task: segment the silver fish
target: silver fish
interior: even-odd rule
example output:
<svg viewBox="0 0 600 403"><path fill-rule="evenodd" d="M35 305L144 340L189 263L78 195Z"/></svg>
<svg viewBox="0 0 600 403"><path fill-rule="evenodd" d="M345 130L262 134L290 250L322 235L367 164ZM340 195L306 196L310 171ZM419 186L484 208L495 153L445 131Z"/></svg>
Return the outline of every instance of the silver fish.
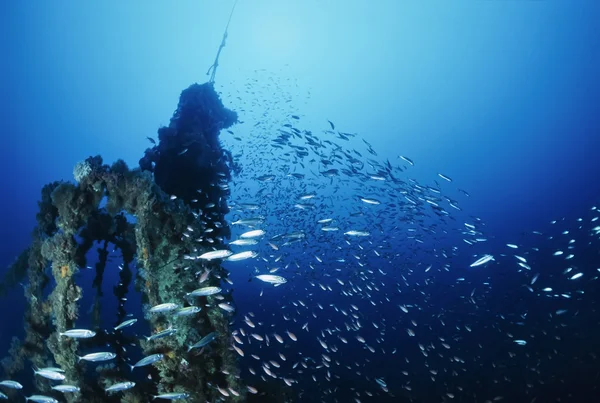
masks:
<svg viewBox="0 0 600 403"><path fill-rule="evenodd" d="M23 386L18 382L10 380L3 380L5 381L0 381L0 386L4 386L12 389L16 389L18 390L23 388Z"/></svg>
<svg viewBox="0 0 600 403"><path fill-rule="evenodd" d="M48 379L61 381L65 379L65 375L59 372L46 370L36 370L34 367L34 374L41 376Z"/></svg>
<svg viewBox="0 0 600 403"><path fill-rule="evenodd" d="M26 401L32 401L38 403L58 403L58 400L51 397L46 396L42 395L31 395L33 396L25 397Z"/></svg>
<svg viewBox="0 0 600 403"><path fill-rule="evenodd" d="M74 338L90 338L95 336L96 334L95 332L87 329L73 329L63 332L59 333L60 336L64 336Z"/></svg>
<svg viewBox="0 0 600 403"><path fill-rule="evenodd" d="M78 360L80 361L82 360L94 362L107 361L115 358L117 354L110 352L100 352L96 353L93 353L82 356L78 356Z"/></svg>
<svg viewBox="0 0 600 403"><path fill-rule="evenodd" d="M254 258L259 255L258 254L258 253L254 251L246 251L238 253L232 255L227 258L228 261L239 261Z"/></svg>
<svg viewBox="0 0 600 403"><path fill-rule="evenodd" d="M188 347L188 352L195 348L199 348L203 347L207 345L215 339L218 334L217 332L211 332L200 340L200 341L195 344Z"/></svg>
<svg viewBox="0 0 600 403"><path fill-rule="evenodd" d="M270 283L271 284L280 285L285 283L288 281L283 277L279 276L270 274L264 274L255 276L258 279L264 282Z"/></svg>
<svg viewBox="0 0 600 403"><path fill-rule="evenodd" d="M207 286L209 287L205 287L197 289L191 292L186 294L186 296L191 296L196 297L207 296L217 294L221 292L221 288L212 286Z"/></svg>
<svg viewBox="0 0 600 403"><path fill-rule="evenodd" d="M346 232L345 231L344 235L351 236L358 236L363 237L368 236L371 234L367 231L354 230L350 230Z"/></svg>
<svg viewBox="0 0 600 403"><path fill-rule="evenodd" d="M491 255L485 255L479 259L471 264L470 267L476 267L484 264L490 262L488 261L494 260L494 257Z"/></svg>
<svg viewBox="0 0 600 403"><path fill-rule="evenodd" d="M64 393L67 392L79 392L80 390L81 389L77 386L73 385L68 385L62 384L64 385L57 385L52 387L53 390L56 390Z"/></svg>
<svg viewBox="0 0 600 403"><path fill-rule="evenodd" d="M224 250L217 250L204 253L203 254L199 256L199 259L207 260L222 259L226 258L231 255L232 255L232 252L226 249L222 249Z"/></svg>
<svg viewBox="0 0 600 403"><path fill-rule="evenodd" d="M185 399L189 397L189 393L181 392L170 392L172 393L168 393L157 395L153 395L153 399L157 399L176 400Z"/></svg>
<svg viewBox="0 0 600 403"><path fill-rule="evenodd" d="M146 338L147 342L148 341L154 340L169 336L177 332L177 329L173 328L169 328L164 330L147 337Z"/></svg>
<svg viewBox="0 0 600 403"><path fill-rule="evenodd" d="M248 246L257 245L258 243L259 242L255 239L239 239L229 243L229 245L244 246Z"/></svg>
<svg viewBox="0 0 600 403"><path fill-rule="evenodd" d="M149 312L155 313L166 312L174 310L180 307L178 306L180 305L173 303L163 303L150 308Z"/></svg>
<svg viewBox="0 0 600 403"><path fill-rule="evenodd" d="M250 239L257 238L261 237L265 235L265 231L260 229L255 229L257 230L252 230L244 233L240 235L240 238L243 239Z"/></svg>
<svg viewBox="0 0 600 403"><path fill-rule="evenodd" d="M201 311L201 308L196 306L187 306L189 307L180 308L174 315L175 317L192 315Z"/></svg>
<svg viewBox="0 0 600 403"><path fill-rule="evenodd" d="M135 382L128 381L126 382L122 382L114 384L106 388L105 387L105 392L116 392L126 390L131 388L135 386Z"/></svg>
<svg viewBox="0 0 600 403"><path fill-rule="evenodd" d="M164 355L160 353L156 354L153 354L143 358L143 359L139 360L136 364L130 366L132 372L134 368L135 368L149 365L161 360L164 358Z"/></svg>
<svg viewBox="0 0 600 403"><path fill-rule="evenodd" d="M114 328L115 331L127 327L131 326L138 321L136 320L138 319L130 319L121 323L115 327Z"/></svg>

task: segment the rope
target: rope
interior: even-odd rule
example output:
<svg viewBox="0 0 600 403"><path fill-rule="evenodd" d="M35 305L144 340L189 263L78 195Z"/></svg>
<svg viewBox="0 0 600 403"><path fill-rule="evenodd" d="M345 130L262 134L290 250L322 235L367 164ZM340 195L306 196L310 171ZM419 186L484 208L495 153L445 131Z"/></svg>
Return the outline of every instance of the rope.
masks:
<svg viewBox="0 0 600 403"><path fill-rule="evenodd" d="M231 11L223 36L222 41L218 49L214 63L209 68L206 74L210 76L209 82L214 84L216 71L219 64L218 61L220 54L222 50L225 46L228 33L228 28L234 11L237 4L237 0L235 0L234 4Z"/></svg>

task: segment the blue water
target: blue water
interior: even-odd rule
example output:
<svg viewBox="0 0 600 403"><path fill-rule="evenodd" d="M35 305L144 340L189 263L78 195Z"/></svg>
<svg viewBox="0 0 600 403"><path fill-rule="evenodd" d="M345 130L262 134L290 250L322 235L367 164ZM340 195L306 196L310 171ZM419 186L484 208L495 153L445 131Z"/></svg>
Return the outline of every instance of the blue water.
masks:
<svg viewBox="0 0 600 403"><path fill-rule="evenodd" d="M600 79L600 5L595 2L507 1L454 2L346 1L341 0L288 2L238 0L214 84L225 106L238 112L241 123L220 135L225 149L230 149L243 169L239 177L233 177L231 203L259 202L268 233L303 229L316 235L279 253L262 242L260 252L265 261L228 262L237 308L235 328L242 327L244 315L252 311L268 332L292 330L300 340L281 349L254 342L239 365L262 371L250 352L268 361L284 355L319 358L323 352L316 336L337 345L329 381L324 378L324 368L299 374L290 368L294 394L309 401L352 401L360 391L361 401L453 401L486 401L502 395L505 401L593 401L599 372L596 366L597 315L598 235L592 230L600 201L600 134ZM42 185L57 180L72 180L73 165L91 155L101 154L107 164L121 158L134 168L160 126L168 124L182 90L195 82L205 82L233 2L59 2L3 2L3 123L0 185L4 188L0 267L8 266L29 243ZM331 141L329 119L340 132L358 133L350 142L334 141L369 158L403 168L401 179L441 189L443 195L460 202L461 212L447 207L451 218L442 219L432 214L411 225L403 224L401 215L374 214L355 197L377 194L388 204L403 198L384 183L364 183L361 189L353 180L323 178L317 174L329 168L292 159L269 145L286 123ZM4 307L0 332L0 353L7 350L12 336L22 337L23 293L19 286L1 300ZM352 310L349 303L357 306L364 329L359 332L377 352L372 353L354 339L343 345L324 329L344 328L348 318L334 309ZM348 218L345 224L373 232L369 241L348 240L341 233L321 235L315 222L323 213ZM289 282L279 288L259 283L250 276L278 265L272 259L283 253ZM295 196L312 191L318 194L317 210L303 216L293 207ZM460 231L480 218L483 242L467 246ZM338 293L351 282L376 285L379 289L350 297ZM423 236L424 244L407 241L406 227L435 229ZM567 249L569 239L576 239L573 261L557 260L553 252ZM118 253L105 272L105 287L116 285ZM492 264L474 270L468 266L484 253L496 256ZM572 295L568 302L544 295L543 286ZM532 270L521 270L512 254L524 254ZM262 183L254 179L261 174L279 174L276 183ZM507 332L529 343L516 350ZM374 381L378 377L384 378L391 393L383 393ZM286 172L306 173L306 180L290 180ZM527 290L535 273L541 273L534 293ZM407 334L411 319L418 323L415 338ZM451 355L440 346L439 336L452 346ZM82 300L81 311L89 309L91 292ZM585 273L579 283L567 279L579 271ZM139 298L133 291L128 300L133 310ZM233 208L229 220L248 215ZM366 218L349 216L356 211L368 212ZM251 385L262 383L245 371ZM329 285L337 292L323 291L318 284ZM398 305L414 305L406 315ZM381 247L381 257L366 252ZM449 359L456 356L468 362L463 365ZM507 242L520 246L516 252L506 247ZM378 155L368 153L364 138ZM398 158L408 155L415 167ZM356 253L365 267L356 268ZM468 302L474 288L476 304ZM324 265L314 257L329 257ZM115 326L109 314L105 326ZM437 173L453 178L446 183ZM431 369L439 371L433 382Z"/></svg>

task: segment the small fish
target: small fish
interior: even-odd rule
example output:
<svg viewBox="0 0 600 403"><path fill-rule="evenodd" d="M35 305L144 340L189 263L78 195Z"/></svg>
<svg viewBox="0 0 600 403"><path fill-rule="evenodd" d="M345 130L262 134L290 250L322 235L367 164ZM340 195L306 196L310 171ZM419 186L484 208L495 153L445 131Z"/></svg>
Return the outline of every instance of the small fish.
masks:
<svg viewBox="0 0 600 403"><path fill-rule="evenodd" d="M581 278L583 275L583 273L578 273L570 277L570 280L575 280Z"/></svg>
<svg viewBox="0 0 600 403"><path fill-rule="evenodd" d="M64 374L60 372L48 370L46 369L40 369L36 370L34 367L34 374L41 376L47 379L54 380L62 381L66 378Z"/></svg>
<svg viewBox="0 0 600 403"><path fill-rule="evenodd" d="M147 136L146 138L153 144L156 144L156 141L152 138Z"/></svg>
<svg viewBox="0 0 600 403"><path fill-rule="evenodd" d="M127 327L131 326L138 321L136 320L138 319L130 319L121 323L115 327L114 328L115 331Z"/></svg>
<svg viewBox="0 0 600 403"><path fill-rule="evenodd" d="M105 392L109 393L114 392L116 392L130 389L134 387L136 383L131 381L126 381L128 382L122 382L114 384L106 388L105 387Z"/></svg>
<svg viewBox="0 0 600 403"><path fill-rule="evenodd" d="M524 340L514 340L513 342L518 345L519 345L523 346L527 344L528 343Z"/></svg>
<svg viewBox="0 0 600 403"><path fill-rule="evenodd" d="M222 290L221 288L213 286L209 286L207 287L203 287L186 294L186 296L198 297L207 296L208 296L220 293Z"/></svg>
<svg viewBox="0 0 600 403"><path fill-rule="evenodd" d="M199 279L199 285L207 280L209 275L210 275L211 271L210 269L205 269L205 270L201 275Z"/></svg>
<svg viewBox="0 0 600 403"><path fill-rule="evenodd" d="M439 173L438 172L438 176L443 179L449 182L452 182L452 179L449 177L443 174Z"/></svg>
<svg viewBox="0 0 600 403"><path fill-rule="evenodd" d="M211 332L200 340L200 341L193 345L188 346L188 352L195 348L200 348L206 346L216 338L218 334L217 332Z"/></svg>
<svg viewBox="0 0 600 403"><path fill-rule="evenodd" d="M64 385L57 385L52 387L53 390L56 390L64 393L79 392L80 390L81 389L77 386L73 385L68 385L62 384Z"/></svg>
<svg viewBox="0 0 600 403"><path fill-rule="evenodd" d="M222 259L226 258L231 255L232 255L232 251L225 249L221 250L217 250L204 253L203 254L199 256L199 259L207 260Z"/></svg>
<svg viewBox="0 0 600 403"><path fill-rule="evenodd" d="M23 388L23 386L18 382L10 380L3 380L5 381L0 381L0 386L5 386L5 387L18 390Z"/></svg>
<svg viewBox="0 0 600 403"><path fill-rule="evenodd" d="M187 307L181 308L175 312L174 316L176 317L192 315L201 311L201 308L196 306L189 306Z"/></svg>
<svg viewBox="0 0 600 403"><path fill-rule="evenodd" d="M177 154L180 156L186 153L187 153L188 149L189 148L186 148L184 149L180 152Z"/></svg>
<svg viewBox="0 0 600 403"><path fill-rule="evenodd" d="M64 332L59 333L60 336L64 336L74 338L91 338L95 336L96 332L86 329L72 329Z"/></svg>
<svg viewBox="0 0 600 403"><path fill-rule="evenodd" d="M235 240L229 243L229 245L244 246L248 246L257 245L258 243L259 242L255 239L237 239L239 240Z"/></svg>
<svg viewBox="0 0 600 403"><path fill-rule="evenodd" d="M344 233L344 235L350 236L365 237L370 235L371 234L367 231L354 230L350 230Z"/></svg>
<svg viewBox="0 0 600 403"><path fill-rule="evenodd" d="M234 312L235 310L235 308L231 305L227 303L220 303L218 306L222 309L228 312Z"/></svg>
<svg viewBox="0 0 600 403"><path fill-rule="evenodd" d="M179 306L179 305L175 303L163 303L150 308L149 312L156 313L160 313L172 311L180 307Z"/></svg>
<svg viewBox="0 0 600 403"><path fill-rule="evenodd" d="M83 360L86 361L96 362L112 360L116 357L116 354L111 352L100 352L96 353L93 353L82 356L77 356L79 361Z"/></svg>
<svg viewBox="0 0 600 403"><path fill-rule="evenodd" d="M248 239L257 238L261 237L265 235L265 231L260 229L256 229L258 230L254 230L246 232L240 235L240 238L244 239Z"/></svg>
<svg viewBox="0 0 600 403"><path fill-rule="evenodd" d="M268 274L262 274L264 275L260 275L254 276L258 279L264 282L270 283L271 284L280 285L286 283L287 281L286 279L280 276Z"/></svg>
<svg viewBox="0 0 600 403"><path fill-rule="evenodd" d="M156 333L150 336L146 337L146 340L149 341L155 340L175 334L178 330L175 328L169 328L162 331Z"/></svg>
<svg viewBox="0 0 600 403"><path fill-rule="evenodd" d="M258 254L258 253L254 251L246 251L238 253L232 255L227 258L228 261L239 261L254 258L259 255Z"/></svg>
<svg viewBox="0 0 600 403"><path fill-rule="evenodd" d="M485 255L470 265L470 267L476 267L484 264L489 262L490 261L495 260L493 256L491 255Z"/></svg>
<svg viewBox="0 0 600 403"><path fill-rule="evenodd" d="M133 365L130 365L131 370L132 372L135 368L149 365L161 360L164 358L164 355L160 353L156 353L158 354L153 354L143 358Z"/></svg>
<svg viewBox="0 0 600 403"><path fill-rule="evenodd" d="M368 198L360 197L360 200L367 204L376 205L382 204L381 203L379 200L371 198Z"/></svg>
<svg viewBox="0 0 600 403"><path fill-rule="evenodd" d="M32 401L38 403L58 403L58 400L54 398L42 395L31 395L33 396L25 397L26 401Z"/></svg>
<svg viewBox="0 0 600 403"><path fill-rule="evenodd" d="M186 399L190 396L189 393L181 392L169 392L171 393L166 393L158 395L153 395L153 400L155 399L176 400Z"/></svg>
<svg viewBox="0 0 600 403"><path fill-rule="evenodd" d="M412 166L414 166L414 162L409 158L401 155L399 157L403 160L410 164Z"/></svg>
<svg viewBox="0 0 600 403"><path fill-rule="evenodd" d="M331 130L335 130L335 126L334 123L329 120L327 120L331 127Z"/></svg>
<svg viewBox="0 0 600 403"><path fill-rule="evenodd" d="M264 217L250 217L252 218L240 219L232 222L231 224L234 225L241 225L250 226L250 227L262 224L264 221Z"/></svg>

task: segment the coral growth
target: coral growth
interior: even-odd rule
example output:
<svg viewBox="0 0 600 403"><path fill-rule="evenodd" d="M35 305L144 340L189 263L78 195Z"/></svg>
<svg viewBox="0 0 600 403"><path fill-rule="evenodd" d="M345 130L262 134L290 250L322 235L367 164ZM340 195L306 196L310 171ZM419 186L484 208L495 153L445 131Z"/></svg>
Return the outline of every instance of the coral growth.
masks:
<svg viewBox="0 0 600 403"><path fill-rule="evenodd" d="M77 164L73 172L77 183L55 182L43 188L32 245L14 266L14 273L26 273L29 281L25 294L29 302L25 323L26 335L22 347L11 349L11 357L2 361L7 377L19 370L25 356L36 366L57 365L64 369L70 382L81 386L80 394L64 396L67 401L107 401L103 390L107 385L127 379L130 372L125 362L127 352L123 346L131 344L119 333L107 333L100 329L100 297L104 270L108 270L107 249L109 243L121 250L124 263L119 273L120 282L113 292L120 301L125 297L132 279L130 266L137 256L136 288L143 293L143 301L149 305L173 301L186 302L185 294L195 287L194 272L210 268L215 275L205 284L216 285L228 274L217 263L194 261L192 270L180 271L184 255L218 246L230 234L226 220L229 173L234 166L230 154L221 147L218 136L220 130L235 123L238 115L224 108L211 84L194 84L182 92L178 107L168 127L159 128L159 144L146 152L139 169L130 170L121 159L110 166L103 164L101 156L91 157ZM186 391L192 401L215 401L220 398L213 384L227 385L236 390L242 390L236 358L229 348L229 320L220 309L213 309L208 312L203 311L192 317L178 318L176 334L149 342L143 340L139 343L145 355L161 352L166 358L156 364L151 376L160 383L159 392ZM77 273L86 263L86 254L98 240L102 242L93 286L96 290L94 313L97 335L90 341L60 337L59 333L76 326L83 289L76 284ZM110 344L117 355L113 365L98 368L98 378L88 379L84 365L78 363L77 355L83 347L103 347ZM147 401L158 385L144 384L122 394L122 402ZM186 347L214 330L220 335L200 357L188 352ZM215 236L211 243L199 243L180 235L192 227L198 234L211 228ZM151 328L159 330L171 326L163 316L147 315ZM194 214L211 204L210 222L196 220ZM117 324L126 318L123 304L118 305ZM35 379L39 390L48 391L49 383ZM232 397L230 401L243 401L245 396ZM135 217L135 222L127 221L125 214ZM104 209L99 205L103 197L107 200ZM46 272L50 266L53 283ZM178 195L175 201L168 195ZM49 297L47 290L53 284Z"/></svg>

